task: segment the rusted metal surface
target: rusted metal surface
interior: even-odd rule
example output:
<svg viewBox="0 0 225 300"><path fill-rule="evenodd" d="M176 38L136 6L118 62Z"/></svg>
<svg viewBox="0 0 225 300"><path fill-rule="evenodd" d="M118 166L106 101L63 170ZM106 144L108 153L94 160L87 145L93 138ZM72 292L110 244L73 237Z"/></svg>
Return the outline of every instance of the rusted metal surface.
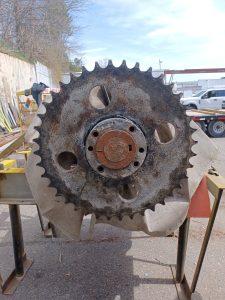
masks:
<svg viewBox="0 0 225 300"><path fill-rule="evenodd" d="M136 145L131 135L124 131L114 130L110 130L100 136L96 143L94 150L96 154L98 159L102 164L108 168L113 169L121 169L126 167L134 160L136 153Z"/></svg>
<svg viewBox="0 0 225 300"><path fill-rule="evenodd" d="M157 203L163 204L166 196L173 195L173 191L179 189L181 180L186 180L186 169L189 165L192 143L190 138L192 131L189 126L189 119L185 116L184 111L179 102L180 95L173 95L172 86L165 86L160 78L153 78L151 70L142 73L137 65L132 69L127 69L125 62L117 69L110 62L104 70L97 65L92 73L84 69L80 78L71 78L71 82L67 85L61 85L61 92L53 95L53 101L45 105L46 113L38 115L43 123L35 129L41 134L35 141L39 145L39 149L34 153L42 159L38 165L44 168L43 176L51 181L50 186L56 187L58 196L62 195L66 201L74 204L77 209L82 209L85 214L95 213L96 217L103 215L110 219L113 215L119 218L125 215L133 217L135 213L143 213L148 208L153 210ZM102 157L96 152L95 145L91 145L95 151L88 151L89 143L93 137L90 133L97 128L103 126L107 132L120 130L124 131L124 124L123 120L128 123L136 124L137 131L124 134L122 139L117 139L112 143L109 137L97 146L104 144ZM92 106L89 100L90 92L97 86L103 87L107 91L108 101L104 108L98 109ZM132 136L137 149L143 144L143 153L135 150L136 156L134 160L129 153L123 163L119 162L129 147L127 134ZM60 155L69 151L71 159L71 168L66 168L59 159ZM156 136L163 136L161 128L170 128L170 123L173 128L173 134L165 133L166 139L158 140ZM99 163L104 165L104 171L98 169ZM114 162L116 168L111 168ZM121 158L118 156L122 150ZM130 193L133 189L136 193Z"/></svg>
<svg viewBox="0 0 225 300"><path fill-rule="evenodd" d="M102 176L118 179L127 177L137 171L143 163L145 159L147 151L147 145L145 137L140 128L133 122L127 119L119 117L106 119L96 124L89 133L86 140L86 157L91 167Z"/></svg>

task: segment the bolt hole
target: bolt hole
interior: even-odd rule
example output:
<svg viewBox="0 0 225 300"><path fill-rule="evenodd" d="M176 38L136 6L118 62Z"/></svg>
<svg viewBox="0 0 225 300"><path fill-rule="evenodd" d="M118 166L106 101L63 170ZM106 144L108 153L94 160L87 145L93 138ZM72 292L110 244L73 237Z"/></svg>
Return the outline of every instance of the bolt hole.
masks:
<svg viewBox="0 0 225 300"><path fill-rule="evenodd" d="M171 123L164 123L162 124L158 124L156 130L155 128L154 136L157 141L161 144L165 144L173 140L175 136L176 133L175 128Z"/></svg>
<svg viewBox="0 0 225 300"><path fill-rule="evenodd" d="M103 85L98 85L100 86L95 86L95 87L91 89L89 97L89 101L92 106L93 107L100 110L106 108L109 104L111 100L111 95L107 88Z"/></svg>
<svg viewBox="0 0 225 300"><path fill-rule="evenodd" d="M89 146L88 149L89 151L93 151L93 146Z"/></svg>
<svg viewBox="0 0 225 300"><path fill-rule="evenodd" d="M144 151L144 148L139 148L139 152L142 153L144 153L145 149Z"/></svg>
<svg viewBox="0 0 225 300"><path fill-rule="evenodd" d="M74 153L67 151L63 152L62 152L58 155L57 160L59 164L62 168L66 170L70 170L73 166L77 165L77 158Z"/></svg>
<svg viewBox="0 0 225 300"><path fill-rule="evenodd" d="M95 131L91 134L95 137L97 137L99 135L97 131Z"/></svg>
<svg viewBox="0 0 225 300"><path fill-rule="evenodd" d="M128 147L130 152L131 150L132 152L132 145L130 145Z"/></svg>
<svg viewBox="0 0 225 300"><path fill-rule="evenodd" d="M130 126L129 129L132 133L133 132L135 131L135 127L134 126Z"/></svg>
<svg viewBox="0 0 225 300"><path fill-rule="evenodd" d="M137 161L135 161L134 164L135 167L139 166L139 162Z"/></svg>
<svg viewBox="0 0 225 300"><path fill-rule="evenodd" d="M99 167L97 168L99 172L103 172L104 170L105 169L101 166L97 166Z"/></svg>
<svg viewBox="0 0 225 300"><path fill-rule="evenodd" d="M132 183L123 183L121 184L120 184L118 188L119 194L124 200L129 200L127 201L134 199L135 199L138 194L139 190L136 184Z"/></svg>

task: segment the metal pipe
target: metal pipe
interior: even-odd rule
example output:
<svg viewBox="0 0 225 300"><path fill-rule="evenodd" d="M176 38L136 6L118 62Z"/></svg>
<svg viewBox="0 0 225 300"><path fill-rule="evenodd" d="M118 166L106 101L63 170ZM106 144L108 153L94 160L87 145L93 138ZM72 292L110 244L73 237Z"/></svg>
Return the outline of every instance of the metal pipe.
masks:
<svg viewBox="0 0 225 300"><path fill-rule="evenodd" d="M212 210L211 215L209 219L206 231L202 245L198 260L193 279L191 286L191 293L194 293L196 288L197 283L201 269L202 265L204 259L208 244L211 234L214 223L217 213L220 202L222 196L223 190L220 189L218 195L215 199Z"/></svg>
<svg viewBox="0 0 225 300"><path fill-rule="evenodd" d="M22 229L22 228L19 205L9 205L9 210L11 225L12 236L13 244L14 255L15 265L15 272L17 276L22 276L24 273L24 266L23 262L24 256L24 247Z"/></svg>
<svg viewBox="0 0 225 300"><path fill-rule="evenodd" d="M45 227L44 229L44 224L42 216L40 211L38 205L36 205L38 214L39 221L41 226L41 229L44 233Z"/></svg>
<svg viewBox="0 0 225 300"><path fill-rule="evenodd" d="M186 218L182 225L181 225L179 229L178 244L177 256L176 275L176 282L181 283L183 279L184 275L184 268L186 256L187 245L189 229L190 219L188 218Z"/></svg>

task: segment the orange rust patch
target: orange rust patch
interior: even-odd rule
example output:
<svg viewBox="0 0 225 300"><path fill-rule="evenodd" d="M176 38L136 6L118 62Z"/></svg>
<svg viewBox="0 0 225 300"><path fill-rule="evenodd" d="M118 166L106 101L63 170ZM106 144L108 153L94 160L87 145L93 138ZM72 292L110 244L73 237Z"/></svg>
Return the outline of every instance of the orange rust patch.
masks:
<svg viewBox="0 0 225 300"><path fill-rule="evenodd" d="M125 168L134 160L136 153L137 148L133 138L128 132L120 130L109 130L102 134L97 140L95 148L95 152L98 159L100 163L108 168L117 170Z"/></svg>

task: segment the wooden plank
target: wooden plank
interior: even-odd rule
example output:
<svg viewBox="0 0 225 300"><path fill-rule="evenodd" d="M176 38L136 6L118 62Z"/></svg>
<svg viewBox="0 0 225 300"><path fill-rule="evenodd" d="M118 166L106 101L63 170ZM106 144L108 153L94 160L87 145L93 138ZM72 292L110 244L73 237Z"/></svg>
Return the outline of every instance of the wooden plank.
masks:
<svg viewBox="0 0 225 300"><path fill-rule="evenodd" d="M208 173L206 177L207 179L207 185L209 190L212 195L216 198L218 197L219 191L225 189L225 178L219 175L218 176L209 174Z"/></svg>
<svg viewBox="0 0 225 300"><path fill-rule="evenodd" d="M36 204L33 198L23 199L25 198L20 199L22 198L0 198L0 204L8 205L10 204L15 205L13 204L18 205L36 205Z"/></svg>
<svg viewBox="0 0 225 300"><path fill-rule="evenodd" d="M24 133L22 134L11 143L10 145L0 152L0 159L2 159L8 156L9 155L21 146L24 142L24 138L25 134Z"/></svg>

